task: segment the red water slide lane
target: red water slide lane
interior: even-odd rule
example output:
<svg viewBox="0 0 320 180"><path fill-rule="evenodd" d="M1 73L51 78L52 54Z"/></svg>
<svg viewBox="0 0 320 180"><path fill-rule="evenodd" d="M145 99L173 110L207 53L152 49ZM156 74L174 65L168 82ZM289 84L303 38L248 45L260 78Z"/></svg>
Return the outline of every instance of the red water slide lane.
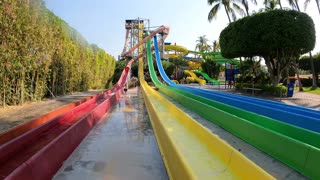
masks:
<svg viewBox="0 0 320 180"><path fill-rule="evenodd" d="M0 133L0 145L1 145L9 141L38 126L42 124L43 124L49 120L62 114L83 103L95 97L101 93L98 93L91 96L86 97L80 100L66 105L52 111L46 114L36 118L23 124L17 126L2 133Z"/></svg>
<svg viewBox="0 0 320 180"><path fill-rule="evenodd" d="M24 176L28 179L47 179L52 177L62 164L62 163L72 152L96 123L109 108L119 100L130 68L128 65L123 71L122 75L117 84L113 89L106 91L102 94L78 106L64 114L53 119L11 140L0 146L0 179L25 179ZM38 162L40 164L44 163L45 165L38 166ZM42 160L46 158L46 162ZM48 155L47 152L51 152Z"/></svg>
<svg viewBox="0 0 320 180"><path fill-rule="evenodd" d="M109 109L109 108L119 100L121 95L121 90L118 90L113 96L106 100L86 116L76 123L70 128L62 133L28 160L22 164L9 175L6 179L19 179L30 180L51 179L56 172L61 166L63 162L73 151L76 148L89 132L91 129L101 118Z"/></svg>

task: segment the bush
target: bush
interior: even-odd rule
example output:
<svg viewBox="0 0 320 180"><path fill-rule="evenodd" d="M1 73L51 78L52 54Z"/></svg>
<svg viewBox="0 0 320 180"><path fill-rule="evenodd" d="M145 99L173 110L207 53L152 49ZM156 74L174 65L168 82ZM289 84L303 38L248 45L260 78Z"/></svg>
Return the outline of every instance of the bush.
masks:
<svg viewBox="0 0 320 180"><path fill-rule="evenodd" d="M254 87L260 89L262 89L264 93L265 94L267 95L280 96L281 92L283 97L284 96L285 96L287 91L287 87L282 85L279 85L275 87L269 84L255 84ZM237 83L235 86L237 90L242 90L244 88L252 88L252 84L248 83Z"/></svg>
<svg viewBox="0 0 320 180"><path fill-rule="evenodd" d="M302 86L305 86L303 87L308 86L312 86L312 79L310 78L306 79L301 79L301 82Z"/></svg>
<svg viewBox="0 0 320 180"><path fill-rule="evenodd" d="M267 85L269 86L266 86L266 89L269 94L270 92L270 95L279 96L282 94L282 96L285 96L287 91L287 87L286 86L278 85L275 87L271 85Z"/></svg>

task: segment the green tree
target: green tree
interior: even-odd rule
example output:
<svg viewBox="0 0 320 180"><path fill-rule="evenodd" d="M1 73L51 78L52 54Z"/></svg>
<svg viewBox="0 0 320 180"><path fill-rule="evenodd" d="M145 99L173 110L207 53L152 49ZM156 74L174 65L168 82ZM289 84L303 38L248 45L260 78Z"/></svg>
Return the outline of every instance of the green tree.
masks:
<svg viewBox="0 0 320 180"><path fill-rule="evenodd" d="M199 36L197 41L196 39L196 44L197 42L195 49L196 50L200 51L201 52L207 52L211 51L211 47L208 43L209 41L206 37L206 35L202 35L204 36Z"/></svg>
<svg viewBox="0 0 320 180"><path fill-rule="evenodd" d="M208 74L211 77L215 79L218 79L220 71L221 71L222 66L215 61L210 59L206 60L205 60L201 62L201 66L204 72Z"/></svg>
<svg viewBox="0 0 320 180"><path fill-rule="evenodd" d="M302 56L298 62L299 62L299 68L303 70L311 71L311 65L310 58L307 56L303 56L303 58ZM316 77L316 83L319 84L319 77L318 79L320 72L320 53L318 53L313 56L314 60L314 66Z"/></svg>
<svg viewBox="0 0 320 180"><path fill-rule="evenodd" d="M295 11L274 10L269 12L259 13L252 16L243 18L228 25L220 34L220 43L222 56L227 58L260 56L264 57L273 85L276 86L279 82L282 72L291 62L296 60L301 55L313 49L315 45L315 30L313 21L307 14Z"/></svg>
<svg viewBox="0 0 320 180"><path fill-rule="evenodd" d="M162 65L166 74L170 77L170 75L172 75L174 71L175 67L176 66L172 63L168 61L164 60L160 61L162 62Z"/></svg>
<svg viewBox="0 0 320 180"><path fill-rule="evenodd" d="M315 72L314 64L311 49L309 53L311 67L312 75L312 89L316 89L317 88L316 77L317 79ZM300 13L300 8L298 2L298 0L288 0L289 4L294 8L292 9L297 9ZM297 75L299 82L299 87L300 91L304 91L303 90L300 78L299 79L298 65L298 61L295 65L295 67ZM318 4L318 10L319 8L319 0L316 0L317 6ZM320 14L320 11L319 12Z"/></svg>
<svg viewBox="0 0 320 180"><path fill-rule="evenodd" d="M209 12L208 17L208 21L211 22L213 18L215 18L216 17L219 10L221 10L220 9L222 5L227 15L230 24L232 22L230 16L231 16L234 22L237 18L236 17L236 12L237 12L242 16L245 14L243 10L240 5L235 2L236 1L228 0L209 0L207 1L210 6L214 6L212 8Z"/></svg>
<svg viewBox="0 0 320 180"><path fill-rule="evenodd" d="M213 47L212 45L213 52L220 52L221 50L220 46L219 41L215 40L213 42Z"/></svg>

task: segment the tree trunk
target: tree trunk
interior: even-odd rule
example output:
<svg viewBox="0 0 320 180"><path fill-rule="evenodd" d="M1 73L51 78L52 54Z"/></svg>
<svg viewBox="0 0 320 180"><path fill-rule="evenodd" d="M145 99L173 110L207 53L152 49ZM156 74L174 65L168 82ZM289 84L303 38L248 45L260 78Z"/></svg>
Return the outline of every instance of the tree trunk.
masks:
<svg viewBox="0 0 320 180"><path fill-rule="evenodd" d="M24 103L24 98L25 100L24 94L25 90L24 89L25 73L24 69L23 71L22 69L22 76L20 80L20 105L23 105Z"/></svg>
<svg viewBox="0 0 320 180"><path fill-rule="evenodd" d="M230 24L231 22L230 16L227 10L226 6L224 6L226 12L229 22Z"/></svg>
<svg viewBox="0 0 320 180"><path fill-rule="evenodd" d="M316 77L314 63L311 51L309 53L311 66L312 76L312 88L313 90L317 88Z"/></svg>
<svg viewBox="0 0 320 180"><path fill-rule="evenodd" d="M263 57L265 60L265 64L266 64L268 68L267 68L270 75L270 79L272 83L273 86L276 87L279 81L279 78L275 75L276 73L274 71L275 66L274 68L271 64L271 58L269 57Z"/></svg>
<svg viewBox="0 0 320 180"><path fill-rule="evenodd" d="M290 82L289 75L289 71L290 67L289 64L286 68L286 74L287 84L291 83Z"/></svg>
<svg viewBox="0 0 320 180"><path fill-rule="evenodd" d="M5 74L2 83L3 81L3 108L5 108L6 104L6 83L5 82L6 76Z"/></svg>
<svg viewBox="0 0 320 180"><path fill-rule="evenodd" d="M248 16L250 16L248 10L248 8L245 8L247 15Z"/></svg>
<svg viewBox="0 0 320 180"><path fill-rule="evenodd" d="M299 78L298 64L299 63L295 63L295 69L297 77L299 84L299 91L303 91L303 90L300 77Z"/></svg>
<svg viewBox="0 0 320 180"><path fill-rule="evenodd" d="M295 2L296 7L300 13L300 10L297 0L293 1Z"/></svg>
<svg viewBox="0 0 320 180"><path fill-rule="evenodd" d="M319 13L320 15L320 8L319 1L317 0L315 0L316 2Z"/></svg>
<svg viewBox="0 0 320 180"><path fill-rule="evenodd" d="M280 4L280 8L282 11L283 8L282 7L281 0L278 0L279 6Z"/></svg>

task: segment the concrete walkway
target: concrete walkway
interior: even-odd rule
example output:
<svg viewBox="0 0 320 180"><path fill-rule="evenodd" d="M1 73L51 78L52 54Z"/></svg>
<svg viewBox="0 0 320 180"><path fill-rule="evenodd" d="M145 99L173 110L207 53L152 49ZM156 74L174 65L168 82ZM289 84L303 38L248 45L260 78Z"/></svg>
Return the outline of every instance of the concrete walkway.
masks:
<svg viewBox="0 0 320 180"><path fill-rule="evenodd" d="M293 95L293 97L290 97L282 98L281 101L287 104L294 105L302 106L314 109L320 111L320 95L313 94L311 93L295 91ZM281 99L279 98L278 98L279 100Z"/></svg>

